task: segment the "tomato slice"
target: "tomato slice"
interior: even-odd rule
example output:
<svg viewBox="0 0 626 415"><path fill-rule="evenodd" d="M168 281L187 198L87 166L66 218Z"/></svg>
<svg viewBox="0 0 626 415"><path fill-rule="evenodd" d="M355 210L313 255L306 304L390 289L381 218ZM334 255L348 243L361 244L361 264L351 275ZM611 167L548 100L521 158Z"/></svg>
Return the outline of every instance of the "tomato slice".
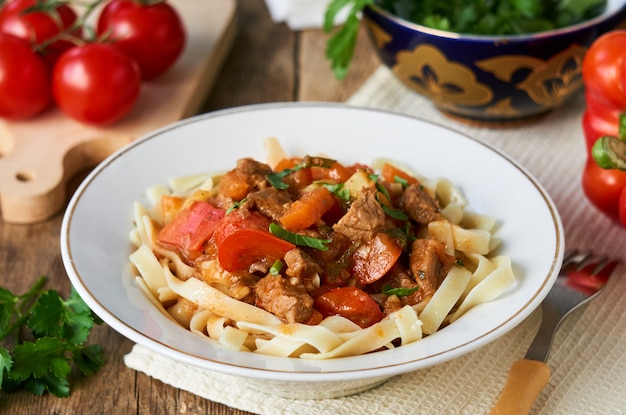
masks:
<svg viewBox="0 0 626 415"><path fill-rule="evenodd" d="M369 241L358 248L353 255L352 275L362 284L370 284L382 278L393 266L396 263L402 252L401 246L396 243L393 238L384 233L379 233Z"/></svg>
<svg viewBox="0 0 626 415"><path fill-rule="evenodd" d="M288 251L295 248L294 244L272 235L269 230L270 219L256 212L252 212L245 216L236 211L225 216L218 226L215 232L215 240L217 247L218 259L222 268L230 272L248 269L253 263L264 260L270 265L275 261L283 258Z"/></svg>
<svg viewBox="0 0 626 415"><path fill-rule="evenodd" d="M320 295L315 299L314 308L320 312L325 317L336 315L340 315L348 319L363 328L368 327L382 320L383 314L377 302L370 296L359 288L352 286L345 286L332 289Z"/></svg>
<svg viewBox="0 0 626 415"><path fill-rule="evenodd" d="M202 252L204 244L210 239L214 232L217 224L224 215L225 211L222 209L214 207L208 203L203 201L195 201L188 207L180 212L178 216L162 228L157 237L157 241L162 245L176 249L188 258L193 259L199 256Z"/></svg>

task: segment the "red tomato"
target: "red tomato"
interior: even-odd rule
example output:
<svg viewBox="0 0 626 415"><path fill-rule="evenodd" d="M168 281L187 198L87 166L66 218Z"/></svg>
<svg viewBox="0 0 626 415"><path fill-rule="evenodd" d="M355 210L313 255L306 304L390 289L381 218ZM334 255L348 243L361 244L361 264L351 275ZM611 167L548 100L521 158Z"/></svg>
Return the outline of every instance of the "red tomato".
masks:
<svg viewBox="0 0 626 415"><path fill-rule="evenodd" d="M619 220L619 201L624 188L626 187L626 173L615 169L604 169L598 166L592 158L588 158L582 176L582 187L585 194L588 199L595 207L615 220Z"/></svg>
<svg viewBox="0 0 626 415"><path fill-rule="evenodd" d="M296 246L269 233L270 219L254 211L248 216L241 215L238 210L225 216L216 227L214 237L217 247L218 260L223 269L231 272L243 270L247 270L254 262L265 261L270 265L275 261L283 258L286 253Z"/></svg>
<svg viewBox="0 0 626 415"><path fill-rule="evenodd" d="M112 0L105 6L100 15L97 24L97 31L98 35L110 34L116 47L138 62L143 80L152 79L163 73L172 66L183 51L186 39L185 28L176 10L166 2L160 2L152 4L142 4L138 1L130 0Z"/></svg>
<svg viewBox="0 0 626 415"><path fill-rule="evenodd" d="M625 228L626 226L626 187L621 190L619 201L618 204L618 214L620 221Z"/></svg>
<svg viewBox="0 0 626 415"><path fill-rule="evenodd" d="M52 83L52 88L54 99L63 112L74 119L87 124L102 125L110 124L122 118L132 109L139 95L141 83L141 78L137 64L121 52L108 44L88 44L70 49L61 56L54 67Z"/></svg>
<svg viewBox="0 0 626 415"><path fill-rule="evenodd" d="M368 327L382 320L383 314L377 302L370 296L359 288L350 286L335 288L322 294L315 299L314 306L324 317L335 315L340 315L348 319L363 328Z"/></svg>
<svg viewBox="0 0 626 415"><path fill-rule="evenodd" d="M15 120L30 118L44 111L52 102L50 87L50 75L48 66L43 59L32 50L28 42L11 35L0 33L0 117Z"/></svg>
<svg viewBox="0 0 626 415"><path fill-rule="evenodd" d="M28 41L33 45L40 45L45 41L56 36L61 32L71 27L77 21L77 14L69 5L56 2L45 2L39 6L37 0L9 0L0 11L0 32L12 34ZM66 40L58 39L46 47L42 52L48 62L54 62L62 52L74 46L74 44ZM40 10L24 13L25 10L34 6L40 7ZM80 34L79 30L74 34Z"/></svg>
<svg viewBox="0 0 626 415"><path fill-rule="evenodd" d="M587 95L606 105L620 109L626 108L626 62L624 50L626 43L626 30L614 30L603 35L594 41L586 53L582 66L582 73Z"/></svg>
<svg viewBox="0 0 626 415"><path fill-rule="evenodd" d="M393 240L395 239L384 233L379 233L369 241L361 246L354 252L353 257L352 273L360 284L370 284L382 278L396 263L402 252L402 247Z"/></svg>

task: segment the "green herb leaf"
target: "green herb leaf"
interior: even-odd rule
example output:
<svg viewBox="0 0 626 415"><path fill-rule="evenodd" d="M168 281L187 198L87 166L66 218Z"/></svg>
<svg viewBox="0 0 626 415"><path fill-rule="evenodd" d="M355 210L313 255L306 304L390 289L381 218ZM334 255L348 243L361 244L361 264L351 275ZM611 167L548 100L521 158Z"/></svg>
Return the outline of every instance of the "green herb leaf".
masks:
<svg viewBox="0 0 626 415"><path fill-rule="evenodd" d="M282 269L284 264L283 263L281 260L276 260L270 268L269 270L269 274L272 275L279 275Z"/></svg>
<svg viewBox="0 0 626 415"><path fill-rule="evenodd" d="M350 199L350 194L348 189L346 189L344 183L333 184L321 183L322 186L325 187L332 193L347 203Z"/></svg>
<svg viewBox="0 0 626 415"><path fill-rule="evenodd" d="M365 6L373 3L373 0L332 0L327 7L324 18L324 29L326 33L330 33L333 29L337 14L347 7L350 7L346 19L342 25L329 39L327 43L326 56L331 62L331 68L336 79L344 79L348 72L349 67L353 57L356 45L360 23L359 15Z"/></svg>
<svg viewBox="0 0 626 415"><path fill-rule="evenodd" d="M5 289L0 287L0 341L8 346L9 334L13 342L9 348L0 347L0 390L11 391L22 388L38 395L48 392L60 397L68 397L70 389L68 378L74 366L86 375L91 375L104 365L102 350L98 345L84 345L94 324L100 324L101 320L95 316L73 288L66 301L54 290L41 291L46 279L42 277L25 294L16 295ZM24 341L20 335L25 334L33 341Z"/></svg>
<svg viewBox="0 0 626 415"><path fill-rule="evenodd" d="M321 239L297 234L286 230L279 225L272 223L270 226L270 233L280 238L299 246L304 246L313 248L324 251L328 250L328 248L325 244L332 242L328 239Z"/></svg>
<svg viewBox="0 0 626 415"><path fill-rule="evenodd" d="M393 288L389 286L385 286L383 289L382 293L389 296L394 295L401 297L407 296L419 290L419 287L405 288Z"/></svg>
<svg viewBox="0 0 626 415"><path fill-rule="evenodd" d="M336 160L320 157L307 156L302 159L302 161L292 168L286 169L279 172L273 172L267 175L267 179L274 188L281 190L287 189L289 186L283 182L283 179L290 174L298 171L304 168L315 167L330 168L336 161Z"/></svg>

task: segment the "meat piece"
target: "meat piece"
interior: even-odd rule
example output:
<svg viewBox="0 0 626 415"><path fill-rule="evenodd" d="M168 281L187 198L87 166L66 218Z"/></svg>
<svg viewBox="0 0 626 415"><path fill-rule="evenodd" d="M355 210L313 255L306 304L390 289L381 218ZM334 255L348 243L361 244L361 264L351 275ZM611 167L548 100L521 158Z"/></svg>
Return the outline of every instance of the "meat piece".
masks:
<svg viewBox="0 0 626 415"><path fill-rule="evenodd" d="M311 315L313 307L313 298L302 290L291 285L288 280L280 276L268 275L257 282L255 287L255 291L257 298L256 305L274 314L280 319L289 323L293 323L306 321Z"/></svg>
<svg viewBox="0 0 626 415"><path fill-rule="evenodd" d="M420 289L423 297L432 296L445 276L453 265L456 259L454 256L450 255L445 252L445 245L441 241L434 239L416 239L411 246L411 251L409 259L410 269L416 282Z"/></svg>
<svg viewBox="0 0 626 415"><path fill-rule="evenodd" d="M261 163L251 158L244 158L238 160L235 168L227 172L222 176L219 187L218 199L223 203L229 200L239 201L245 197L252 191L265 188L269 186L267 179L267 175L271 173L271 169L267 164Z"/></svg>
<svg viewBox="0 0 626 415"><path fill-rule="evenodd" d="M412 184L405 189L401 196L399 201L401 209L405 211L410 218L421 225L426 225L432 221L441 220L443 217L439 209L438 202L425 192L421 188L419 184Z"/></svg>
<svg viewBox="0 0 626 415"><path fill-rule="evenodd" d="M357 199L352 204L345 215L333 226L334 230L346 236L352 240L369 240L375 233L384 231L386 227L386 216L380 204L376 199L376 189L372 188L370 189L365 189Z"/></svg>
<svg viewBox="0 0 626 415"><path fill-rule="evenodd" d="M255 208L263 214L277 221L279 220L292 202L291 196L289 192L279 190L272 187L270 187L248 194L247 199L252 206L250 209Z"/></svg>
<svg viewBox="0 0 626 415"><path fill-rule="evenodd" d="M301 278L304 277L308 277L322 272L321 266L302 250L298 248L291 249L284 257L284 260L287 266L287 270L285 272L288 276Z"/></svg>

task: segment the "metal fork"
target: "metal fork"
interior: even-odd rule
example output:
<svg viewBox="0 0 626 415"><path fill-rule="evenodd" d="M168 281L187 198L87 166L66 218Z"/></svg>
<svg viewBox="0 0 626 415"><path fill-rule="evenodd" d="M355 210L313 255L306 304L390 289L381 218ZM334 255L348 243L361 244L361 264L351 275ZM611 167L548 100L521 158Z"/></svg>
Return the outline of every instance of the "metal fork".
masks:
<svg viewBox="0 0 626 415"><path fill-rule="evenodd" d="M503 390L490 415L527 415L534 401L549 380L551 374L549 366L545 362L551 348L554 335L561 323L575 310L585 305L599 294L608 281L619 261L598 257L590 252L580 252L576 250L566 253L560 273L550 291L542 303L542 321L539 329L524 358L517 361L512 366Z"/></svg>

